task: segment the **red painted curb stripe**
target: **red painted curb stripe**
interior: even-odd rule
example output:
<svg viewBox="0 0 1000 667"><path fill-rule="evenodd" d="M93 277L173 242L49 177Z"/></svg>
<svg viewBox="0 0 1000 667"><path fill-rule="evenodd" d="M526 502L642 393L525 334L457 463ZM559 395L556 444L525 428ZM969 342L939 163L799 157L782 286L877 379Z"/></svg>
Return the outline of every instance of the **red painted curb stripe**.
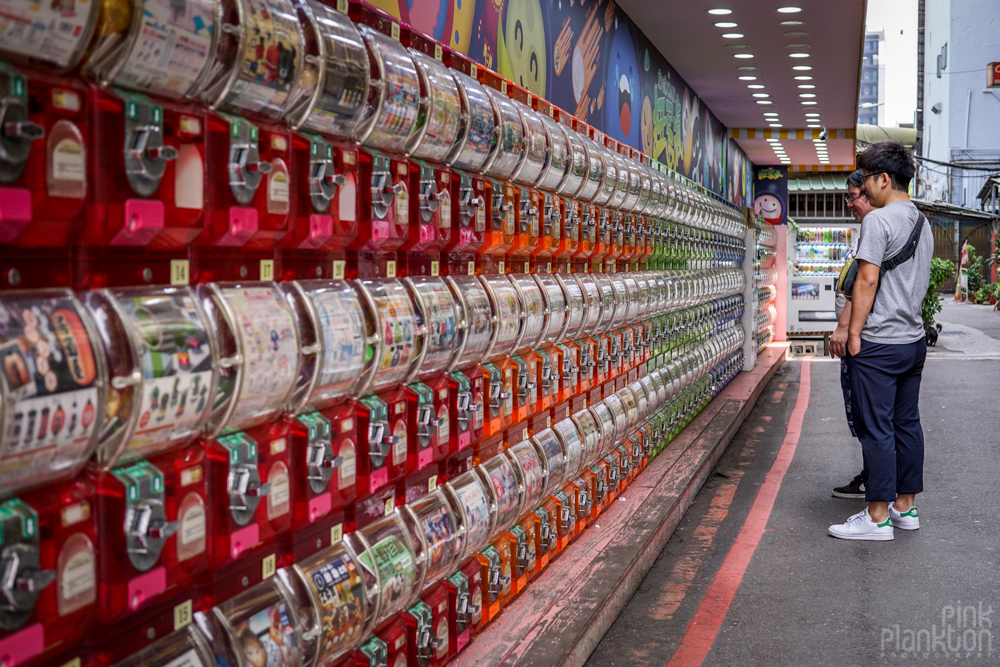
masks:
<svg viewBox="0 0 1000 667"><path fill-rule="evenodd" d="M757 495L742 528L725 560L710 585L702 601L688 625L680 645L667 663L667 667L700 667L711 648L756 548L766 528L778 491L795 453L801 432L804 415L808 407L810 388L810 359L803 358L799 386L795 403L780 450Z"/></svg>

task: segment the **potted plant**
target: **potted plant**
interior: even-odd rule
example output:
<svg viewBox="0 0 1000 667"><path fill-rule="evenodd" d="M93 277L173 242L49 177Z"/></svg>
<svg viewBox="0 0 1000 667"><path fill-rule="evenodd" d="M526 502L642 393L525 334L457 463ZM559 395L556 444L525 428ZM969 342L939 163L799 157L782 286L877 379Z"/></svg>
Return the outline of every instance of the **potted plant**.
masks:
<svg viewBox="0 0 1000 667"><path fill-rule="evenodd" d="M941 297L938 293L942 285L955 275L955 267L952 261L941 258L932 258L930 277L927 291L922 304L921 314L926 333L928 345L936 345L938 331L941 325L935 326L935 315L942 310Z"/></svg>

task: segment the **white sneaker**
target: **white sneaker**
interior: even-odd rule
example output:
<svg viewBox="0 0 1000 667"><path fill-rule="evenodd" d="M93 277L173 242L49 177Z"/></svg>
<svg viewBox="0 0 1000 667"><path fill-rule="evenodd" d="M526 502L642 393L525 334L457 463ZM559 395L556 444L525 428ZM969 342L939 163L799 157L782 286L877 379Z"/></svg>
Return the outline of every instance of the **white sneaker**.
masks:
<svg viewBox="0 0 1000 667"><path fill-rule="evenodd" d="M895 510L894 503L890 503L889 508L889 513L893 526L897 527L904 530L916 530L920 528L918 513L915 505L905 512L901 513Z"/></svg>
<svg viewBox="0 0 1000 667"><path fill-rule="evenodd" d="M829 526L829 533L833 536L841 539L879 541L890 541L894 539L893 524L893 517L889 517L882 523L875 523L870 517L867 509L848 518L845 523Z"/></svg>

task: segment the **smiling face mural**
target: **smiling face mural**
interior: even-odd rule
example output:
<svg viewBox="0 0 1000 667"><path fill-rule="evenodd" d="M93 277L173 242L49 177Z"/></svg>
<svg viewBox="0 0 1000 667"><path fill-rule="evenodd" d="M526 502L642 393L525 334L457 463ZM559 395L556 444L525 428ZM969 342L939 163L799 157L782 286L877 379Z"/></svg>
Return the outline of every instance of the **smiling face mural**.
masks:
<svg viewBox="0 0 1000 667"><path fill-rule="evenodd" d="M609 136L633 146L638 146L640 119L640 92L638 64L634 44L628 23L620 20L614 33L608 58L607 74L604 103L605 109L605 131Z"/></svg>
<svg viewBox="0 0 1000 667"><path fill-rule="evenodd" d="M757 167L755 171L754 188L754 211L768 223L774 225L783 224L787 221L785 214L787 206L787 167Z"/></svg>
<svg viewBox="0 0 1000 667"><path fill-rule="evenodd" d="M503 19L499 33L497 50L499 70L500 74L543 98L546 94L547 65L545 27L539 0L510 0L505 4Z"/></svg>

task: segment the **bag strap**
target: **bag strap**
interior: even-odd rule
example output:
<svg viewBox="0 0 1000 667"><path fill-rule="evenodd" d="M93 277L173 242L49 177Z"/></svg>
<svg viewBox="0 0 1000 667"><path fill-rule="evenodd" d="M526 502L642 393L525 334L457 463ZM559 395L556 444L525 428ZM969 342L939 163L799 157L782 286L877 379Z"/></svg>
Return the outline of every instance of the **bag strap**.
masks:
<svg viewBox="0 0 1000 667"><path fill-rule="evenodd" d="M893 269L912 258L914 255L920 239L926 218L922 212L918 211L918 218L912 230L906 243L900 251L894 256L884 262L881 267L883 271L888 271Z"/></svg>

